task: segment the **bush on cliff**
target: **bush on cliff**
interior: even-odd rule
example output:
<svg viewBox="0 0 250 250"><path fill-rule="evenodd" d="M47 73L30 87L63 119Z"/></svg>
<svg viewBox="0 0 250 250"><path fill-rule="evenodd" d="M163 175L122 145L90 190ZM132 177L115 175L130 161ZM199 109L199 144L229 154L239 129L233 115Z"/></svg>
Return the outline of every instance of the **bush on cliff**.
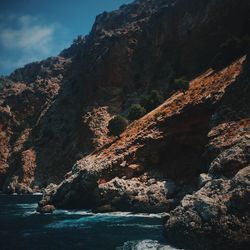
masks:
<svg viewBox="0 0 250 250"><path fill-rule="evenodd" d="M140 118L144 115L145 115L146 111L144 107L143 107L139 104L133 104L130 108L128 118L131 122L132 121L136 120Z"/></svg>
<svg viewBox="0 0 250 250"><path fill-rule="evenodd" d="M177 78L179 79L175 79L174 82L174 88L173 86L174 91L182 91L184 92L188 90L189 88L189 81L188 81L184 78Z"/></svg>
<svg viewBox="0 0 250 250"><path fill-rule="evenodd" d="M120 136L121 133L125 130L128 125L128 123L127 119L120 115L118 115L116 116L110 120L108 126L109 132L111 135Z"/></svg>
<svg viewBox="0 0 250 250"><path fill-rule="evenodd" d="M164 99L161 93L157 90L152 90L149 95L147 95L143 97L140 104L144 107L147 112L149 112L158 106L163 103Z"/></svg>

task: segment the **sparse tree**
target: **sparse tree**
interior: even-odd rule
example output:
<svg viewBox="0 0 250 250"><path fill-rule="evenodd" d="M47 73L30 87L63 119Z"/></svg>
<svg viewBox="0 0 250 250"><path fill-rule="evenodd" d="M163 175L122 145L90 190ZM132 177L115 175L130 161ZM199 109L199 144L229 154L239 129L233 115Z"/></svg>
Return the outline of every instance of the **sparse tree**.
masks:
<svg viewBox="0 0 250 250"><path fill-rule="evenodd" d="M130 109L128 117L129 120L132 121L136 120L140 118L144 115L145 115L146 111L144 107L143 107L139 104L133 104L130 108Z"/></svg>
<svg viewBox="0 0 250 250"><path fill-rule="evenodd" d="M128 125L128 123L127 119L120 115L115 116L113 119L111 119L108 125L108 128L111 135L120 136L121 133L125 130Z"/></svg>
<svg viewBox="0 0 250 250"><path fill-rule="evenodd" d="M189 81L188 81L184 78L177 78L179 79L175 79L174 82L174 89L175 91L179 91L179 90L184 92L188 90L189 88Z"/></svg>
<svg viewBox="0 0 250 250"><path fill-rule="evenodd" d="M148 112L152 110L158 106L163 103L164 99L161 93L157 90L152 90L149 95L144 96L141 101L141 104L146 110Z"/></svg>

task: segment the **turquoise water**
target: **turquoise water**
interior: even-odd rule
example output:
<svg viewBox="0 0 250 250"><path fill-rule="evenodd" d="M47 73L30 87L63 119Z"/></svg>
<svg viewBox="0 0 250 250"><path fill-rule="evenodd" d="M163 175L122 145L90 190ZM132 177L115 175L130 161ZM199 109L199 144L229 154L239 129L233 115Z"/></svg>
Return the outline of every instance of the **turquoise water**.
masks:
<svg viewBox="0 0 250 250"><path fill-rule="evenodd" d="M107 250L133 250L145 250L149 249L154 250L171 250L176 249L167 245L163 235L162 214L135 214L118 212L114 213L99 214L95 214L85 210L58 210L53 214L42 215L35 212L37 201L41 198L40 196L22 195L0 195L0 250L15 249L30 249L34 250L45 249L58 249Z"/></svg>

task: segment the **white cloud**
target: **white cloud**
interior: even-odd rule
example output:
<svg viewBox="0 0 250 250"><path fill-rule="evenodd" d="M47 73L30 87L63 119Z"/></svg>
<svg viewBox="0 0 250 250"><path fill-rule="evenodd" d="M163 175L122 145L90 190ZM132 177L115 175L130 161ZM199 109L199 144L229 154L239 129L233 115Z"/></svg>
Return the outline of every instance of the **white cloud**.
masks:
<svg viewBox="0 0 250 250"><path fill-rule="evenodd" d="M22 66L27 63L44 58L51 56L52 52L55 47L55 42L54 40L55 36L56 28L58 28L58 24L43 24L42 19L36 16L24 16L10 15L1 20L0 29L0 45L4 54L4 59L2 55L1 58L0 66L4 64L4 68L13 68ZM15 57L12 55L15 54Z"/></svg>

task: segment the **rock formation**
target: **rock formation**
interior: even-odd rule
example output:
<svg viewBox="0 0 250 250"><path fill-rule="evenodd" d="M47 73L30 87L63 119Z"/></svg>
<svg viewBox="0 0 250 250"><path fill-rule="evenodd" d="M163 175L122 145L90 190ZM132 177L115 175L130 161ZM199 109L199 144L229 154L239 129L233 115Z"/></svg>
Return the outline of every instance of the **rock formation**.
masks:
<svg viewBox="0 0 250 250"><path fill-rule="evenodd" d="M132 123L119 139L114 142L108 147L85 157L75 164L69 177L64 181L49 194L44 196L43 203L59 207L90 207L97 211L106 211L123 210L137 212L170 212L170 217L166 224L167 238L182 247L190 247L199 249L206 245L208 249L247 249L249 245L249 200L250 196L249 175L250 140L249 133L249 111L250 65L247 59L243 57L228 67L218 72L210 70L192 81L189 90L184 93L179 92L170 97L162 105L139 120Z"/></svg>
<svg viewBox="0 0 250 250"><path fill-rule="evenodd" d="M249 18L250 4L248 0L237 2L233 0L138 0L131 4L121 6L119 10L109 13L105 12L98 16L89 35L77 38L69 48L61 52L59 56L28 65L13 72L10 76L0 79L0 187L7 193L28 193L47 187L37 209L41 213L52 212L56 208L90 208L97 212L121 210L139 212L170 212L166 224L167 239L180 247L191 247L195 249L247 249L250 243L249 214L249 177L250 139L249 135L250 95L250 66L247 48L250 43ZM109 136L107 127L109 121L116 113L127 115L131 105L139 102L152 90L159 90L166 101L143 117L131 123L119 138ZM189 89L178 89L175 83L189 78Z"/></svg>

